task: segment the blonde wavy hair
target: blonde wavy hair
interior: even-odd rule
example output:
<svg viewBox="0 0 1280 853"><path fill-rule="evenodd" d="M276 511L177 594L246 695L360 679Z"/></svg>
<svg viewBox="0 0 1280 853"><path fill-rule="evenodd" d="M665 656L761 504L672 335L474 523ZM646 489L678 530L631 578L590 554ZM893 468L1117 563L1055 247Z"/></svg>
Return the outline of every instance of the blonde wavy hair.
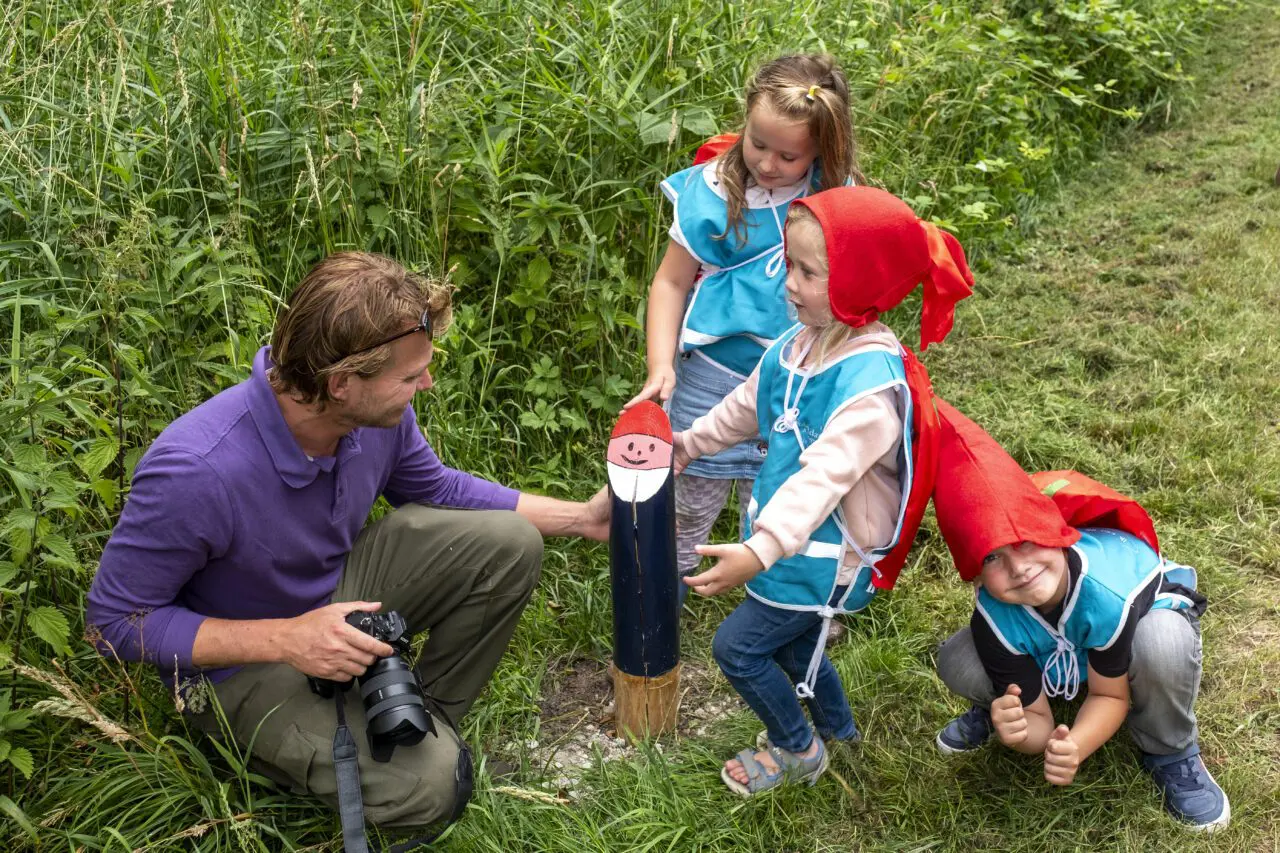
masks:
<svg viewBox="0 0 1280 853"><path fill-rule="evenodd" d="M832 56L823 54L799 54L779 57L758 68L747 86L744 120L759 103L766 103L779 115L789 120L805 122L818 149L817 159L821 165L820 191L843 186L851 176L859 184L866 182L857 166L857 147L851 112L848 82ZM743 215L746 189L750 178L743 155L744 138L740 138L721 157L719 176L727 196L727 229L719 238L724 240L732 232L740 244L745 242Z"/></svg>

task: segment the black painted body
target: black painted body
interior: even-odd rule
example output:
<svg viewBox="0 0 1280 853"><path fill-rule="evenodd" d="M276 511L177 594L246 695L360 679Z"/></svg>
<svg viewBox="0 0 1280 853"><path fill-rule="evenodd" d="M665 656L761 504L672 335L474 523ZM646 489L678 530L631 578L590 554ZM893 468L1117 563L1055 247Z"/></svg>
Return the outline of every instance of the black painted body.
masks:
<svg viewBox="0 0 1280 853"><path fill-rule="evenodd" d="M619 670L633 676L655 677L671 670L679 661L679 604L676 554L674 476L670 476L657 493L647 500L633 504L610 493L613 501L610 534L612 593L614 616L614 661Z"/></svg>

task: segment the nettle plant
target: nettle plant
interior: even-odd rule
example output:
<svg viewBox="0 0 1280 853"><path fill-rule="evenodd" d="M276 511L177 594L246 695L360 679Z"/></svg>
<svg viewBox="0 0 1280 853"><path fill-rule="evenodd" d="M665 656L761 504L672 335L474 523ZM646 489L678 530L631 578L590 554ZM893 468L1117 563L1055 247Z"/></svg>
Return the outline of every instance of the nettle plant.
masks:
<svg viewBox="0 0 1280 853"><path fill-rule="evenodd" d="M10 733L20 731L29 727L34 711L12 708L12 690L0 690L0 764L8 763L26 778L30 779L34 771L34 759L30 750L24 747L15 745L10 738Z"/></svg>

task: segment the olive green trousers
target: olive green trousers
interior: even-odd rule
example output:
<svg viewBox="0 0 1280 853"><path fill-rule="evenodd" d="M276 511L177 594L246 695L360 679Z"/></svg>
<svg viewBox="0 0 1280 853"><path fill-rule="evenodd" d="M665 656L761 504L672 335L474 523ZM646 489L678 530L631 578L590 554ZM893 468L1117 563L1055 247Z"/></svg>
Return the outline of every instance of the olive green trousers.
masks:
<svg viewBox="0 0 1280 853"><path fill-rule="evenodd" d="M358 687L346 692L345 714L360 750L359 765L366 820L382 827L419 827L452 815L455 805L462 741L439 711L440 707L456 723L468 710L495 670L540 574L543 540L532 524L514 512L451 510L409 504L366 527L355 543L332 601L377 601L384 611L399 610L412 632L429 632L416 668L426 693L440 703L433 714L437 733L412 746L397 746L389 763L372 761L365 731L365 718ZM254 768L295 792L312 794L336 810L337 790L332 751L336 719L335 701L314 695L303 673L285 664L260 664L245 667L212 688L235 741L251 753ZM191 716L199 727L219 737L228 734L212 709Z"/></svg>

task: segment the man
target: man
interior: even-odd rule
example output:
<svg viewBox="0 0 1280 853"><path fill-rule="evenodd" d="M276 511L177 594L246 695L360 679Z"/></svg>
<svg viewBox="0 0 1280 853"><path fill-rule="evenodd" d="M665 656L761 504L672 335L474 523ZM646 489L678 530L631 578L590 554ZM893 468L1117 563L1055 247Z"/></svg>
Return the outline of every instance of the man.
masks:
<svg viewBox="0 0 1280 853"><path fill-rule="evenodd" d="M382 256L345 252L320 261L299 284L248 378L169 424L138 464L128 502L106 547L89 595L86 622L103 655L152 662L183 696L198 726L215 734L220 728L207 694L215 694L235 740L247 746L267 776L337 805L332 749L336 707L309 690L305 675L344 682L393 649L345 622L350 611L398 610L413 631L430 631L417 667L424 687L455 721L465 714L495 669L540 573L543 535L607 538L609 503L604 489L585 505L522 493L442 465L419 430L410 400L431 387L432 335L449 321L449 292ZM359 761L366 817L385 827L422 826L454 813L464 751L453 729L436 714L437 736L396 748L390 763L374 763L363 745ZM364 716L358 690L351 690L344 707L361 744ZM399 509L365 528L365 520L379 494Z"/></svg>

